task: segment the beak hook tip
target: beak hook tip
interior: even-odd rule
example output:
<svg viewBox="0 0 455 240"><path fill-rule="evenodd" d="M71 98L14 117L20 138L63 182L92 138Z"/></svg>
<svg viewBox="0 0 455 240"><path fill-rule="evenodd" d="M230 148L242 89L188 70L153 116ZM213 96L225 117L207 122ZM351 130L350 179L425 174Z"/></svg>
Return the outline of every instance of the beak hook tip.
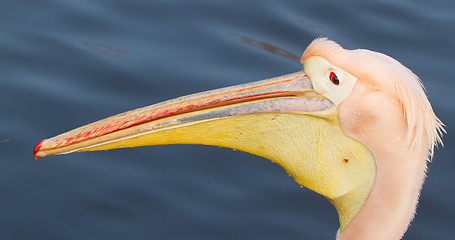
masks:
<svg viewBox="0 0 455 240"><path fill-rule="evenodd" d="M43 157L43 155L39 152L41 148L43 143L46 140L42 140L34 147L33 151L33 155L36 161L38 157Z"/></svg>

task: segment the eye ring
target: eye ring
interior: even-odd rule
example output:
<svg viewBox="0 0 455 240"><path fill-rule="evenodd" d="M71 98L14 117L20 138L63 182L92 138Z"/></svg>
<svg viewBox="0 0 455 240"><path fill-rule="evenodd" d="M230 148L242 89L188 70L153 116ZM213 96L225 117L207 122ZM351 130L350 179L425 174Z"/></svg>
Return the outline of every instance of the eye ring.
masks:
<svg viewBox="0 0 455 240"><path fill-rule="evenodd" d="M340 83L340 82L337 76L334 72L331 72L329 76L330 81L335 85L337 85L337 87Z"/></svg>

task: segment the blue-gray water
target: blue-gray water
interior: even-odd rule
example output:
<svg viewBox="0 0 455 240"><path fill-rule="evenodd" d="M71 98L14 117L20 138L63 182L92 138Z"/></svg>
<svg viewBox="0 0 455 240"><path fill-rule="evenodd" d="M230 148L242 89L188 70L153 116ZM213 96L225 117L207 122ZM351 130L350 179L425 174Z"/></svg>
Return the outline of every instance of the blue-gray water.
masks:
<svg viewBox="0 0 455 240"><path fill-rule="evenodd" d="M455 2L451 0L301 1L207 1L35 0L13 1L0 2L0 239L334 239L338 224L336 212L327 200L310 191L300 187L278 166L269 161L243 152L208 146L159 146L54 156L35 161L32 156L32 148L39 141L87 123L121 112L190 93L263 79L300 70L301 66L296 60L313 38L326 35L347 48L368 48L393 56L422 78L435 111L446 125L449 134L444 137L445 147L436 150L434 161L429 164L428 178L424 185L417 215L404 239L453 239L455 222L455 140L450 133L455 123Z"/></svg>

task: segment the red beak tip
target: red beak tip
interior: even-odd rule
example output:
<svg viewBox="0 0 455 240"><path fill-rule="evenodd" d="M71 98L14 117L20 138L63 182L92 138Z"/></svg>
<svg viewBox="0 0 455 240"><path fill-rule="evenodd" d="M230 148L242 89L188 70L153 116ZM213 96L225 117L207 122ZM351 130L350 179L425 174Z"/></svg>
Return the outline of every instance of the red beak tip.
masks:
<svg viewBox="0 0 455 240"><path fill-rule="evenodd" d="M41 147L43 142L45 141L43 140L41 141L34 147L33 151L33 155L35 159L35 160L39 157L41 157L39 153L38 155L38 153Z"/></svg>

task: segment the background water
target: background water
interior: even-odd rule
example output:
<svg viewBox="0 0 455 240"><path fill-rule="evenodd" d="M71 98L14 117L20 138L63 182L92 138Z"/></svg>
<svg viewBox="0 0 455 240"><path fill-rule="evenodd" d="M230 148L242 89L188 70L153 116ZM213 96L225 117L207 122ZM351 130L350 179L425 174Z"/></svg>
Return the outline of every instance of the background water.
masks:
<svg viewBox="0 0 455 240"><path fill-rule="evenodd" d="M422 78L436 113L447 126L449 134L444 137L445 147L436 151L434 161L429 165L428 178L423 189L417 215L404 239L454 239L455 192L455 140L450 133L455 123L454 79L455 55L455 2L451 0L423 1L419 0L345 1L208 1L32 0L1 1L0 9L0 239L334 239L338 224L336 211L324 198L296 184L283 169L267 160L238 151L208 146L160 146L46 157L35 162L31 151L38 141L93 121L121 112L190 93L268 78L301 69L298 58L311 40L319 36L327 36L347 48L368 48L393 56Z"/></svg>

